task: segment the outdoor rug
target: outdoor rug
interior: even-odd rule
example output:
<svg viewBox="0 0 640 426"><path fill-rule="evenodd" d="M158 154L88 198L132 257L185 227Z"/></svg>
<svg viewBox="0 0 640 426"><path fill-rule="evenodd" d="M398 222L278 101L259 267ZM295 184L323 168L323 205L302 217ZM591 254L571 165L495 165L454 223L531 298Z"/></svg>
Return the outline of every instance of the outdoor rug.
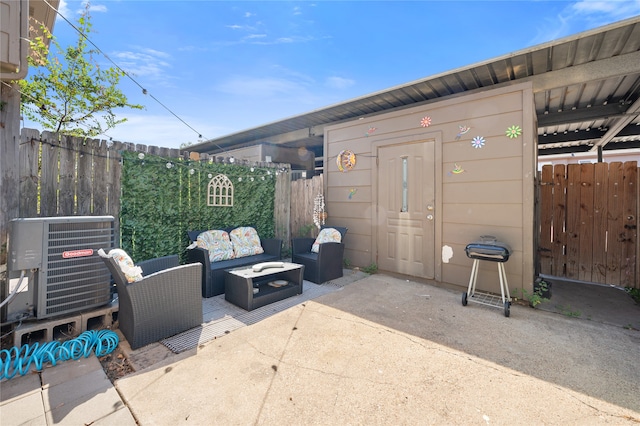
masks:
<svg viewBox="0 0 640 426"><path fill-rule="evenodd" d="M304 280L302 294L293 296L250 311L245 310L226 301L224 294L209 298L203 298L203 322L200 326L160 341L165 346L174 353L180 353L195 348L199 345L225 335L232 331L242 327L256 323L277 313L304 302L332 292L338 291L350 283L366 277L365 273L359 271L345 270L345 276L319 285Z"/></svg>

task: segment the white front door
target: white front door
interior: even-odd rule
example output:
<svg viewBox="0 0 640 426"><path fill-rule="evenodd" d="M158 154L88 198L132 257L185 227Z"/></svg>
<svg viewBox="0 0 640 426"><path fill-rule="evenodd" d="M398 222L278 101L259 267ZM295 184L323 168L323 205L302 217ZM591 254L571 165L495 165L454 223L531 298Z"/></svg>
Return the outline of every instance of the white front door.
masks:
<svg viewBox="0 0 640 426"><path fill-rule="evenodd" d="M419 142L382 146L378 148L378 208L377 263L379 269L409 275L433 279L435 267L435 171L434 163L435 144L433 140Z"/></svg>

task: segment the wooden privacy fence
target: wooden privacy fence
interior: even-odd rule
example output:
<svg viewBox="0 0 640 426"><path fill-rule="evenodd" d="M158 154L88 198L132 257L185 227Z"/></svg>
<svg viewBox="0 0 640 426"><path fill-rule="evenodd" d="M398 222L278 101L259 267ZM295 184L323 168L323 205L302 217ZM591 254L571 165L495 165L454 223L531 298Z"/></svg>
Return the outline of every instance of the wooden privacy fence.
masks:
<svg viewBox="0 0 640 426"><path fill-rule="evenodd" d="M315 197L319 194L324 194L323 185L323 175L319 175L309 179L301 179L291 182L291 215L290 220L292 236L317 236L318 230L314 225L313 219L314 205Z"/></svg>
<svg viewBox="0 0 640 426"><path fill-rule="evenodd" d="M540 273L555 276L596 283L639 288L637 227L638 229L638 166L636 161L588 164L550 165L543 166L539 179L539 225L538 251Z"/></svg>
<svg viewBox="0 0 640 426"><path fill-rule="evenodd" d="M58 137L56 133L46 132L40 134L37 130L22 129L19 153L20 162L18 166L19 186L19 208L18 217L26 218L33 217L86 216L110 215L115 217L116 235L119 235L119 224L122 165L120 151L139 151L167 157L179 157L180 151L176 149L160 148L134 144L65 136Z"/></svg>
<svg viewBox="0 0 640 426"><path fill-rule="evenodd" d="M169 158L178 158L223 163L229 163L229 158L187 152L174 149L65 136L58 137L55 133L26 129L22 129L19 151L19 164L14 165L19 187L19 201L17 217L40 217L113 215L116 219L116 236L120 235L119 222L121 203L122 151L134 151ZM276 177L275 224L276 236L283 239L287 250L290 240L289 211L290 201L289 174L282 173ZM6 253L4 245L0 254L0 264L6 263ZM280 168L287 165L261 163L261 167ZM2 243L6 241L7 223L2 224ZM246 165L244 161L239 161L237 165ZM2 218L3 222L8 222L10 218Z"/></svg>
<svg viewBox="0 0 640 426"><path fill-rule="evenodd" d="M121 171L119 151L128 148L119 142L107 146L107 141L95 140L84 140L72 137L62 137L59 141L56 134L44 132L40 137L39 132L24 128L21 136L19 173L20 189L19 217L44 217L94 215L109 215L118 216L120 208L120 185Z"/></svg>

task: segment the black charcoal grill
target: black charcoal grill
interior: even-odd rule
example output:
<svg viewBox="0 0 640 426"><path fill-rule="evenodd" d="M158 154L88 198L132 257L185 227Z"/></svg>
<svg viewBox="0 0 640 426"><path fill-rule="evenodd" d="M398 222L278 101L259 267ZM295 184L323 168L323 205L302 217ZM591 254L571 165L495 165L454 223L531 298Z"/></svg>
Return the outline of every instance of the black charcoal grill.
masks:
<svg viewBox="0 0 640 426"><path fill-rule="evenodd" d="M495 241L489 242L482 241L468 244L465 249L467 256L472 259L484 260L498 262L504 262L508 261L510 254L510 249L506 244L493 240Z"/></svg>
<svg viewBox="0 0 640 426"><path fill-rule="evenodd" d="M504 309L505 316L509 318L510 312L510 297L504 265L508 260L511 253L511 249L506 243L500 242L493 236L481 236L479 241L473 242L467 245L465 249L467 256L473 260L472 269L468 289L462 296L462 303L465 307L468 301ZM489 293L476 291L476 284L480 260L498 262L498 272L500 281L501 299Z"/></svg>

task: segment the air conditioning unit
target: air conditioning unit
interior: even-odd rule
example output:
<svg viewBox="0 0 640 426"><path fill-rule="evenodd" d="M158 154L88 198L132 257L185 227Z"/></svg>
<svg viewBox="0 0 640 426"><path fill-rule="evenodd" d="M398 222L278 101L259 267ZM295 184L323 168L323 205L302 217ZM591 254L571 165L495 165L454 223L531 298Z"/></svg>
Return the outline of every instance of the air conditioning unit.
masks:
<svg viewBox="0 0 640 426"><path fill-rule="evenodd" d="M112 301L110 272L96 252L101 248L107 250L113 247L115 241L114 216L70 216L62 217L20 218L9 221L7 272L6 284L2 290L2 324L12 323L31 318L41 319L68 314L108 304Z"/></svg>

